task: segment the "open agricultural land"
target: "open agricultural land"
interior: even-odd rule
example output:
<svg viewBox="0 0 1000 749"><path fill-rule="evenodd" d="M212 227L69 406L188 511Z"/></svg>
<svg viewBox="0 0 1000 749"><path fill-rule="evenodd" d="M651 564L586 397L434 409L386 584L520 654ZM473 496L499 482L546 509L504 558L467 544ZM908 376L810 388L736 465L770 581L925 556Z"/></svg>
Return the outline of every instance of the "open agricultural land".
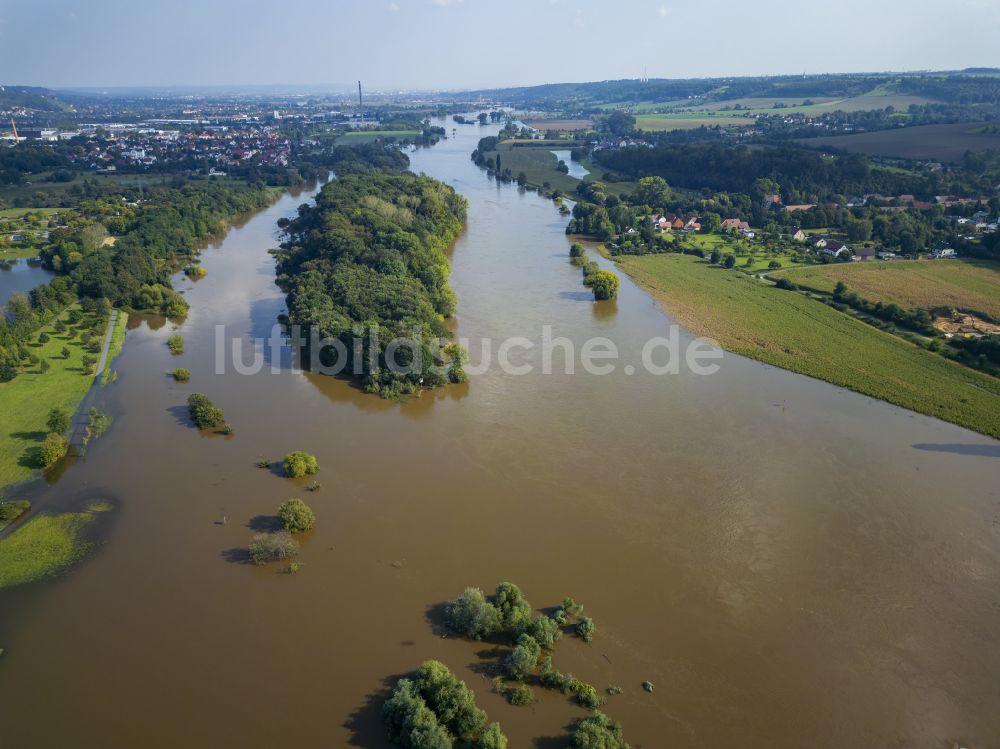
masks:
<svg viewBox="0 0 1000 749"><path fill-rule="evenodd" d="M892 107L898 110L905 110L914 105L923 105L932 101L924 97L893 94L869 94L860 96L841 98L824 97L820 98L798 97L800 98L764 97L734 99L714 102L704 107L709 110L741 110L756 113L773 113L777 110L791 114L815 115L834 111L851 112L859 112Z"/></svg>
<svg viewBox="0 0 1000 749"><path fill-rule="evenodd" d="M800 293L785 291L752 277L720 268L691 255L664 254L638 257L620 256L614 260L656 298L670 314L692 332L714 338L727 350L847 388L1000 438L1000 380L967 368L868 325Z"/></svg>
<svg viewBox="0 0 1000 749"><path fill-rule="evenodd" d="M572 131L584 129L589 129L593 127L593 120L589 118L572 119L544 118L531 118L524 120L524 124L532 128L542 131Z"/></svg>
<svg viewBox="0 0 1000 749"><path fill-rule="evenodd" d="M636 117L636 127L641 130L650 132L694 129L704 126L735 126L752 125L756 122L753 118L720 112L703 111L701 112L681 112L674 114L641 114Z"/></svg>
<svg viewBox="0 0 1000 749"><path fill-rule="evenodd" d="M1000 148L1000 132L990 129L989 123L959 123L961 124L927 125L837 136L821 137L799 140L805 145L820 148L832 148L852 153L863 153L868 155L912 159L925 159L946 162L955 162L961 159L967 151L978 151Z"/></svg>
<svg viewBox="0 0 1000 749"><path fill-rule="evenodd" d="M908 309L917 308L928 309L944 307L983 312L995 319L1000 319L1000 264L984 260L962 259L930 260L850 263L807 266L779 272L774 277L787 277L798 285L825 293L832 292L837 282L841 281L863 298L873 302L894 303Z"/></svg>

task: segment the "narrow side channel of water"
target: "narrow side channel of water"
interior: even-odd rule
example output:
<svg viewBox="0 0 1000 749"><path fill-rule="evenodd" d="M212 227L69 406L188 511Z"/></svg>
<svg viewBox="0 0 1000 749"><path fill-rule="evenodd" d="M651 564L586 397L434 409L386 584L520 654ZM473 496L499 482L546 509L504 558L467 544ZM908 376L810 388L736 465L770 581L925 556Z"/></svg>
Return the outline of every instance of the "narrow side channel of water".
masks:
<svg viewBox="0 0 1000 749"><path fill-rule="evenodd" d="M591 173L578 162L571 159L571 150L553 150L552 152L558 159L563 161L569 169L568 176L573 177L578 179L582 179Z"/></svg>

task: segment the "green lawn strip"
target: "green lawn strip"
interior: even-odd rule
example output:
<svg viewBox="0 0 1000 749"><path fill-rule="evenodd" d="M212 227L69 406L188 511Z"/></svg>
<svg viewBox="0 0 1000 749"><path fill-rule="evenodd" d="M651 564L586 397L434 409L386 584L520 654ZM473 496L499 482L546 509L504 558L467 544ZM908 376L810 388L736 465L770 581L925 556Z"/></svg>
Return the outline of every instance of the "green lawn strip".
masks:
<svg viewBox="0 0 1000 749"><path fill-rule="evenodd" d="M360 131L350 132L337 136L337 142L344 143L365 143L374 141L378 139L384 139L393 138L397 140L413 139L421 135L420 131L414 130L388 130L384 131L372 130Z"/></svg>
<svg viewBox="0 0 1000 749"><path fill-rule="evenodd" d="M86 539L86 532L96 519L97 514L112 509L105 503L97 502L90 505L85 511L36 515L6 538L0 540L0 590L13 586L32 582L52 576L77 561L93 547Z"/></svg>
<svg viewBox="0 0 1000 749"><path fill-rule="evenodd" d="M838 385L993 436L1000 437L1000 380L965 367L863 323L801 293L781 290L746 275L708 265L705 261L689 256L671 254L616 258L617 263L642 286L654 294L675 319L695 334L712 337L730 351Z"/></svg>
<svg viewBox="0 0 1000 749"><path fill-rule="evenodd" d="M112 372L111 367L112 361L122 352L126 334L126 327L128 319L128 314L120 310L113 330L107 358L102 373L102 384L108 384Z"/></svg>
<svg viewBox="0 0 1000 749"><path fill-rule="evenodd" d="M0 433L0 488L32 478L38 468L36 452L47 432L46 421L49 410L58 407L72 413L91 386L93 377L83 372L82 359L89 353L83 348L78 330L71 325L64 333L56 333L52 324L38 332L49 334L49 342L42 344L37 343L38 335L34 335L29 351L48 361L51 368L42 374L38 365L25 367L11 382L0 383L0 413L3 417ZM58 318L65 322L73 306L63 312ZM69 349L69 359L64 359L61 351L64 347Z"/></svg>
<svg viewBox="0 0 1000 749"><path fill-rule="evenodd" d="M28 246L17 244L10 244L8 245L0 245L0 262L5 260L26 259L36 258L39 254L39 248L35 246Z"/></svg>

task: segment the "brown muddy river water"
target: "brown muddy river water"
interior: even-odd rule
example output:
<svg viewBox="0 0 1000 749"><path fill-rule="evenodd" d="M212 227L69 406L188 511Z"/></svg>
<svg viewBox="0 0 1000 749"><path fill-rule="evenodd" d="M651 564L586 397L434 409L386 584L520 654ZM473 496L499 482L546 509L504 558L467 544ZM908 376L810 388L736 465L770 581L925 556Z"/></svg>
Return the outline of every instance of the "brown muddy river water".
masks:
<svg viewBox="0 0 1000 749"><path fill-rule="evenodd" d="M412 168L450 183L470 200L469 227L454 248L452 282L459 297L457 331L468 338L540 337L543 324L580 346L595 334L615 341L623 358L611 375L510 375L495 366L466 385L442 389L405 403L381 401L338 380L289 371L215 375L215 324L237 337L266 336L283 305L267 250L276 244L275 223L309 196L289 196L237 227L204 254L205 280L179 282L191 304L184 356L171 357L164 342L174 326L135 328L116 364L120 379L98 397L115 424L57 484L34 488L34 498L56 508L99 496L118 503L98 551L61 580L0 595L0 747L385 747L378 711L386 680L438 657L464 678L516 748L566 746L558 737L584 712L558 694L537 690L538 704L512 708L491 692L474 644L436 634L427 613L469 585L491 588L502 579L517 582L535 607L553 605L569 594L584 604L599 629L592 645L565 637L556 650L555 665L597 685L624 687L606 706L634 747L1000 747L1000 444L985 437L790 373L727 354L714 376L625 374L646 339L667 334L670 320L624 276L618 303L594 305L568 261L564 222L548 200L491 182L468 158L478 138L496 128L464 127L456 137L412 155ZM298 495L314 505L319 525L303 543L299 575L239 563L255 518ZM254 465L296 449L315 453L322 467L317 494ZM235 436L201 436L186 422L185 398L197 389L224 407ZM192 369L191 384L176 385L165 373L177 365ZM540 363L538 346L522 359Z"/></svg>

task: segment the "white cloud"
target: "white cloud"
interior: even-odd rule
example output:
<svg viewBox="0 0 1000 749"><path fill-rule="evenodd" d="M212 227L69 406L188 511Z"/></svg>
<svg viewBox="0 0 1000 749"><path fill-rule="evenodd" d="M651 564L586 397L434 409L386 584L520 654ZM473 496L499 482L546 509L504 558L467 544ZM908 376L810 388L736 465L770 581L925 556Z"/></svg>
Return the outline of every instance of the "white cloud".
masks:
<svg viewBox="0 0 1000 749"><path fill-rule="evenodd" d="M665 6L661 6L658 11L659 16L662 18L666 18L671 13L671 9Z"/></svg>
<svg viewBox="0 0 1000 749"><path fill-rule="evenodd" d="M398 12L400 10L400 6L395 2L390 2L388 7L390 11L394 12Z"/></svg>

